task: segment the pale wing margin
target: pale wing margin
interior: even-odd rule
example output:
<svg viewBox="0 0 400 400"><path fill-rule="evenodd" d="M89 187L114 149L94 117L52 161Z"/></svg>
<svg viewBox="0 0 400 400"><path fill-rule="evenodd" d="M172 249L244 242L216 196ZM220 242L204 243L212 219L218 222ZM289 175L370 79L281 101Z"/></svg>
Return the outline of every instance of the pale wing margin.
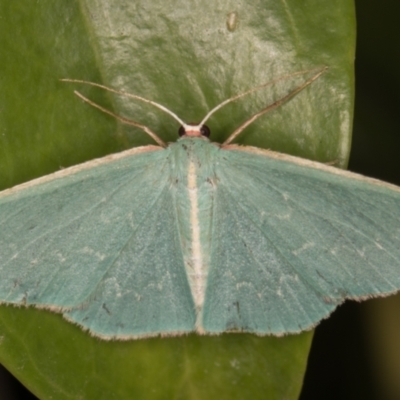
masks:
<svg viewBox="0 0 400 400"><path fill-rule="evenodd" d="M400 190L393 186L358 176L335 171L317 163L306 165L302 162L286 161L284 156L270 157L262 151L236 147L231 150L221 150L216 165L216 180L218 185L215 200L211 258L204 310L204 326L206 330L220 332L228 329L255 332L261 334L281 334L300 331L314 326L346 298L359 299L390 294L400 290Z"/></svg>
<svg viewBox="0 0 400 400"><path fill-rule="evenodd" d="M181 249L173 229L176 221L168 188L170 172L168 149L157 151L144 151L102 162L98 159L91 168L88 162L81 168L74 167L71 173L65 171L54 178L45 178L34 184L27 184L0 195L0 303L32 305L57 311L91 331L95 335L106 337L133 337L167 331L187 331L194 328L194 309L185 273ZM164 224L170 227L166 232Z"/></svg>

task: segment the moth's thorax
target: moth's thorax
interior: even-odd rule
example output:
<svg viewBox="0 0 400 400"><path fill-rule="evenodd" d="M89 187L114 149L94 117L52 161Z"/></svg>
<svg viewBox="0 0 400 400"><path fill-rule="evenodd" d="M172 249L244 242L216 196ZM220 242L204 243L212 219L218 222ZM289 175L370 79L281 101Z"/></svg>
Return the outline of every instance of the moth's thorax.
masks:
<svg viewBox="0 0 400 400"><path fill-rule="evenodd" d="M219 145L211 142L206 137L189 137L185 136L169 146L169 149L171 153L170 159L171 163L171 176L173 181L178 180L179 184L184 185L184 181L186 181L190 163L194 163L198 185L207 182L214 174L214 161L216 154L219 150Z"/></svg>
<svg viewBox="0 0 400 400"><path fill-rule="evenodd" d="M206 139L200 137L192 138L184 137L170 146L171 152L172 184L180 230L180 235L187 274L197 312L197 327L201 330L201 314L204 298L209 263L211 242L211 221L209 217L213 205L216 181L214 172L216 155L219 150L218 145L211 143Z"/></svg>

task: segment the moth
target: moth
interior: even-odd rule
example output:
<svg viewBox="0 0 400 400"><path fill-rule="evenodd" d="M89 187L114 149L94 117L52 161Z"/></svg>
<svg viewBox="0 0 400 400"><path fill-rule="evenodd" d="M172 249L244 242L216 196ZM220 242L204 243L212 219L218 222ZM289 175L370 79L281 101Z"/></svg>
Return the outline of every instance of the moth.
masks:
<svg viewBox="0 0 400 400"><path fill-rule="evenodd" d="M0 303L33 306L57 312L96 336L105 339L127 339L188 333L215 334L229 331L254 333L260 335L282 335L311 329L346 299L360 300L375 296L385 296L400 290L400 188L389 184L312 161L253 147L236 145L231 143L251 122L295 95L318 78L325 71L321 68L313 77L281 99L252 116L222 144L211 142L205 122L211 114L226 104L266 85L261 86L227 100L215 108L197 125L187 124L163 106L135 95L130 97L152 104L173 116L181 124L179 140L167 145L149 128L103 109L78 93L84 100L123 121L142 128L155 140L157 144L132 149L69 168L0 192Z"/></svg>

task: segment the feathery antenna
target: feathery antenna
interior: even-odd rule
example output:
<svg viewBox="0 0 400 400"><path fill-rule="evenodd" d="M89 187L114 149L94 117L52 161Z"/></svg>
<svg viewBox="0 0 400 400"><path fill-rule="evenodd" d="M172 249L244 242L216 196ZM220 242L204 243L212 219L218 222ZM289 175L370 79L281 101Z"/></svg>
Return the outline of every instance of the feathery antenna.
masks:
<svg viewBox="0 0 400 400"><path fill-rule="evenodd" d="M200 124L194 126L186 123L180 119L177 115L167 108L160 104L137 95L131 94L127 92L113 89L103 85L83 80L71 79L60 79L64 82L77 83L84 84L100 88L104 90L147 103L152 105L173 117L180 125L184 128L185 132L192 131L196 131L200 132L201 128L205 123L213 114L226 105L235 101L245 96L289 78L317 71L312 77L280 99L253 115L236 129L222 145L226 145L232 142L247 126L266 113L280 106L305 88L321 76L327 70L326 66L312 69L305 70L286 75L256 87L234 96L224 101L213 108L203 119ZM137 122L121 116L110 111L90 100L77 91L73 92L84 101L103 112L112 116L123 123L137 127L141 129L145 132L157 143L164 148L168 145L155 133L148 127Z"/></svg>

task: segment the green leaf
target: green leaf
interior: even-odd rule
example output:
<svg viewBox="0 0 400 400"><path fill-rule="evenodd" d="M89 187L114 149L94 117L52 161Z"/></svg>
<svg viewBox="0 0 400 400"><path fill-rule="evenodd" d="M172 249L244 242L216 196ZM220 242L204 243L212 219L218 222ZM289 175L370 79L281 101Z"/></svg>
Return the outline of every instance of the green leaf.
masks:
<svg viewBox="0 0 400 400"><path fill-rule="evenodd" d="M117 0L110 3L95 0L60 2L45 0L40 2L0 0L0 44L5 62L0 64L0 187L5 188L77 163L137 145L151 143L144 133L123 125L78 100L72 93L75 88L105 107L149 126L166 141L176 140L177 122L149 106L90 88L59 82L60 78L85 79L128 91L164 104L187 122L197 122L215 105L233 95L281 76L302 70L328 65L329 69L320 79L282 107L256 122L244 132L238 142L264 147L345 166L349 151L353 103L354 5L346 0L336 0L322 4L316 0L278 2L271 0L252 0L242 4L231 1L139 1ZM2 306L0 310L0 361L34 393L42 399L105 398L188 399L213 398L296 399L300 390L312 334L308 333L279 339L240 334L227 334L215 337L190 336L122 342L106 342L93 338L55 314L40 310ZM303 78L291 78L218 111L209 121L213 140L222 141L245 119L298 85Z"/></svg>

